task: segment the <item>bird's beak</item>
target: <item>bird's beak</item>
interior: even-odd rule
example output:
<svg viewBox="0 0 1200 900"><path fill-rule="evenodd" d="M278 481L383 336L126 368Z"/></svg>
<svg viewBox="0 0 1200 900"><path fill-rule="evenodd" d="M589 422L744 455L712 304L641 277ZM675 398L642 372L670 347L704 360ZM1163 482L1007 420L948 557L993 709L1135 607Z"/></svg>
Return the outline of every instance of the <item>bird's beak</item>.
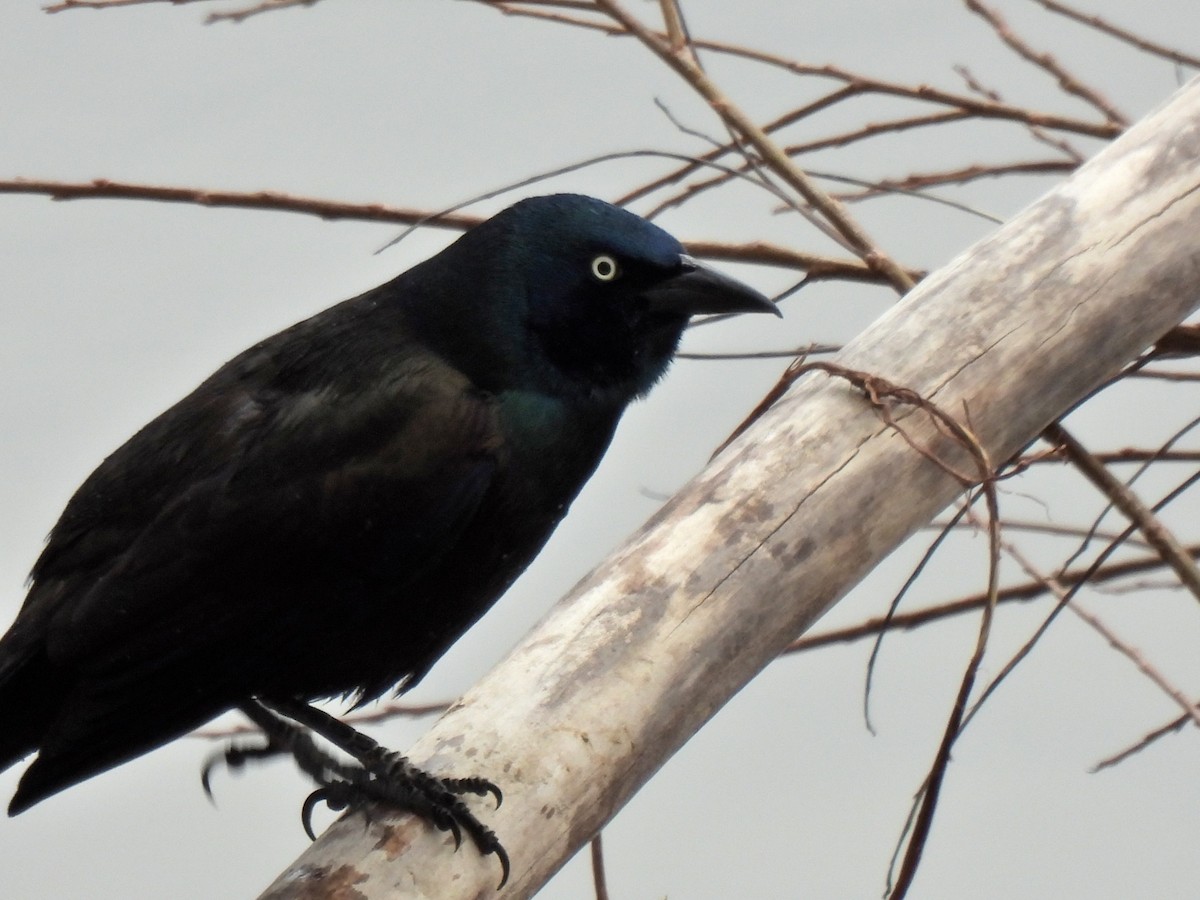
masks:
<svg viewBox="0 0 1200 900"><path fill-rule="evenodd" d="M728 314L748 312L768 312L781 317L780 309L766 296L735 279L702 265L690 256L681 255L681 269L677 274L643 292L652 311L688 317L705 314Z"/></svg>

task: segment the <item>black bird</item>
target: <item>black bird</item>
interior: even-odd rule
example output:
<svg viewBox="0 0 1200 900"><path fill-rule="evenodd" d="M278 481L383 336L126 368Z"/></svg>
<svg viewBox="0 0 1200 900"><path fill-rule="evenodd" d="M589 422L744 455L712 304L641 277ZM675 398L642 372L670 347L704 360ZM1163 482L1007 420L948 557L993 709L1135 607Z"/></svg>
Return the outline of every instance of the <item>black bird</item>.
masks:
<svg viewBox="0 0 1200 900"><path fill-rule="evenodd" d="M405 805L458 835L461 825L484 852L504 852L456 795L465 791L500 793L484 779L434 780L307 704L343 694L361 703L414 685L455 640L491 606L539 551L606 450L622 410L663 376L691 315L778 310L758 292L694 262L671 235L629 212L586 196L557 195L522 201L466 233L442 252L389 282L269 337L236 357L106 458L71 498L33 569L28 596L0 646L0 771L36 751L8 808L12 816L60 790L166 743L234 707L248 713L270 735L267 749L229 751L228 761L287 750L321 783L320 797L343 805L358 796ZM358 767L320 757L302 725L326 736L359 759Z"/></svg>

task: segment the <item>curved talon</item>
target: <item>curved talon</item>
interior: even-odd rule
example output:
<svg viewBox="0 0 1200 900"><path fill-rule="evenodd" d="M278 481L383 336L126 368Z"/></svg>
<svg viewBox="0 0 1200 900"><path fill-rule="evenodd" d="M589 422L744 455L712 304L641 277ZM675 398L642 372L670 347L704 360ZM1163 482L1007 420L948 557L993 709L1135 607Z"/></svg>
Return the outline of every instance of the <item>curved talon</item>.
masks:
<svg viewBox="0 0 1200 900"><path fill-rule="evenodd" d="M423 816L430 820L438 829L449 832L453 835L456 853L462 845L462 829L453 811L440 808L432 807L432 815Z"/></svg>
<svg viewBox="0 0 1200 900"><path fill-rule="evenodd" d="M503 801L503 795L499 787L493 782L486 778L480 777L467 777L469 778L442 779L442 786L456 794L469 793L481 796L490 795L495 798L495 808L499 808Z"/></svg>
<svg viewBox="0 0 1200 900"><path fill-rule="evenodd" d="M208 799L215 807L215 798L211 787L210 778L211 774L217 763L221 758L223 754L213 754L207 759L202 768L201 773L201 779L202 787Z"/></svg>
<svg viewBox="0 0 1200 900"><path fill-rule="evenodd" d="M317 789L307 796L302 806L301 815L301 820L304 831L311 841L315 842L316 836L312 826L312 815L317 805L323 801L332 806L329 787L325 786Z"/></svg>
<svg viewBox="0 0 1200 900"><path fill-rule="evenodd" d="M481 855L495 854L501 867L501 876L497 891L506 885L511 875L511 860L494 832L481 823L458 796L467 793L495 797L497 808L502 801L502 792L494 783L484 778L445 779L430 775L414 767L396 753L387 760L386 772L364 768L353 773L343 771L342 775L351 779L327 784L310 794L303 805L302 822L310 839L316 839L311 826L312 811L322 801L335 811L350 807L365 813L373 802L409 811L438 829L451 833L456 851L462 847L464 830Z"/></svg>
<svg viewBox="0 0 1200 900"><path fill-rule="evenodd" d="M336 813L345 809L350 805L351 801L349 794L350 785L343 783L331 783L323 786L312 792L306 799L302 807L302 822L305 831L311 840L316 841L315 834L311 826L312 813L318 803L324 802L329 810Z"/></svg>
<svg viewBox="0 0 1200 900"><path fill-rule="evenodd" d="M201 779L202 787L211 802L215 802L211 786L211 775L219 763L224 763L232 772L240 768L250 759L275 755L279 750L273 746L268 744L261 747L240 747L236 745L231 745L223 751L211 755L204 764L201 771Z"/></svg>
<svg viewBox="0 0 1200 900"><path fill-rule="evenodd" d="M509 856L502 846L497 842L492 851L497 857L502 869L502 876L496 890L499 890L503 888L509 879L511 868Z"/></svg>
<svg viewBox="0 0 1200 900"><path fill-rule="evenodd" d="M211 787L211 775L219 763L223 763L232 772L241 768L251 759L263 759L278 755L284 751L277 745L269 741L262 746L241 746L234 744L221 751L210 756L202 766L201 775L202 788L211 802L216 803Z"/></svg>

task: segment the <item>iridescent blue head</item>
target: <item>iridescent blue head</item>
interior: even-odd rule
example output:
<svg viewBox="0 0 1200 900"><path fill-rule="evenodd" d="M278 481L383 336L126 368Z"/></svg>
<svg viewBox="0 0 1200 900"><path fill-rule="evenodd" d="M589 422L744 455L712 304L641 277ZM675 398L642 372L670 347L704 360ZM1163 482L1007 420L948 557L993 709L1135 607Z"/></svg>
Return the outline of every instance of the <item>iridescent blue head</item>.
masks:
<svg viewBox="0 0 1200 900"><path fill-rule="evenodd" d="M551 393L585 395L622 404L648 390L667 368L690 316L701 314L779 311L761 293L695 262L671 234L630 212L589 196L563 194L525 199L476 227L444 252L443 259L486 290L470 314L496 347L503 347L503 360L492 353L486 367L496 376L503 369L505 382Z"/></svg>

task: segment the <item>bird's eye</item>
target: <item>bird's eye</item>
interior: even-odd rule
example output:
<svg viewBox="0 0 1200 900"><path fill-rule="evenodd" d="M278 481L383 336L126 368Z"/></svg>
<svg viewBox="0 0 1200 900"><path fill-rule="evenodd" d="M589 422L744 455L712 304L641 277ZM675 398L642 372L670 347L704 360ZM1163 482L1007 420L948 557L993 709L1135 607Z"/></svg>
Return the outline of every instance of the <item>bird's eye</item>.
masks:
<svg viewBox="0 0 1200 900"><path fill-rule="evenodd" d="M620 270L616 259L608 255L600 255L591 260L591 273L598 280L602 282L610 282L616 279L620 273Z"/></svg>

